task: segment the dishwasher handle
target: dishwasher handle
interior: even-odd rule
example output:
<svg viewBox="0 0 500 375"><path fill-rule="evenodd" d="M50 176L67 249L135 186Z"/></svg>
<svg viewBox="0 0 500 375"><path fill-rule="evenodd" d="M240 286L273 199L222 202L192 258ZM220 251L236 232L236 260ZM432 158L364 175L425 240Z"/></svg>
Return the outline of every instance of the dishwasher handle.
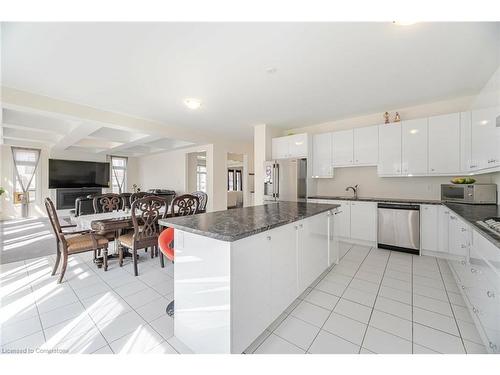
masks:
<svg viewBox="0 0 500 375"><path fill-rule="evenodd" d="M382 203L378 203L378 208L392 209L411 210L420 210L420 206L419 205L409 204L394 204Z"/></svg>

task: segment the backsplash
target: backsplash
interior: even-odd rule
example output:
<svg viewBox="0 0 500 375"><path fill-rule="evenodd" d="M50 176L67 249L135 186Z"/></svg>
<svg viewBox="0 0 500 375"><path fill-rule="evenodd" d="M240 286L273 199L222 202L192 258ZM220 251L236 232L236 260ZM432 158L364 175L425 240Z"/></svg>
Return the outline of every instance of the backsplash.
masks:
<svg viewBox="0 0 500 375"><path fill-rule="evenodd" d="M440 177L378 177L376 167L348 167L346 168L336 168L333 179L309 179L309 184L308 195L318 195L349 196L353 192L346 192L345 187L350 186L359 185L358 196L363 197L397 198L408 199L425 199L434 200L440 199L440 185L450 183L452 176ZM472 176L480 183L496 183L500 187L500 172Z"/></svg>

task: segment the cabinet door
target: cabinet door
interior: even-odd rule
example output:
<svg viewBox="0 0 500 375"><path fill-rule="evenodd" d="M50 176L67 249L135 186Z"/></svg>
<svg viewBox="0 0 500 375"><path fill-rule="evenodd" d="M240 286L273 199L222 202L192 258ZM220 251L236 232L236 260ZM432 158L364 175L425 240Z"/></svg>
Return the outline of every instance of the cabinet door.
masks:
<svg viewBox="0 0 500 375"><path fill-rule="evenodd" d="M357 202L351 201L351 238L361 240L376 242L377 238L377 203L373 202Z"/></svg>
<svg viewBox="0 0 500 375"><path fill-rule="evenodd" d="M449 250L450 254L466 257L469 253L470 235L470 230L468 224L467 224L459 218L454 213L450 213L449 230Z"/></svg>
<svg viewBox="0 0 500 375"><path fill-rule="evenodd" d="M275 159L281 159L288 158L290 153L289 150L289 144L288 137L279 137L277 138L273 138L272 141L272 158Z"/></svg>
<svg viewBox="0 0 500 375"><path fill-rule="evenodd" d="M333 139L332 133L323 133L321 134L316 134L312 136L312 177L314 178L329 177L333 177L333 165L332 156L333 151L332 146L333 142L332 137Z"/></svg>
<svg viewBox="0 0 500 375"><path fill-rule="evenodd" d="M439 247L438 234L438 217L439 205L421 205L420 215L421 229L421 246L422 250L438 251Z"/></svg>
<svg viewBox="0 0 500 375"><path fill-rule="evenodd" d="M349 166L353 164L353 130L344 130L346 131L333 132L333 162L334 166Z"/></svg>
<svg viewBox="0 0 500 375"><path fill-rule="evenodd" d="M445 206L439 206L438 213L438 231L439 235L438 240L438 251L446 253L450 252L449 251L449 222L450 210Z"/></svg>
<svg viewBox="0 0 500 375"><path fill-rule="evenodd" d="M378 161L378 126L359 128L354 129L354 165L377 165Z"/></svg>
<svg viewBox="0 0 500 375"><path fill-rule="evenodd" d="M461 172L470 172L475 170L476 168L472 162L471 145L471 112L461 112L460 115L460 168Z"/></svg>
<svg viewBox="0 0 500 375"><path fill-rule="evenodd" d="M497 153L496 114L496 108L484 108L486 109L472 110L471 115L472 130L471 137L471 149L473 165L477 165L477 169L484 169L494 167L496 166Z"/></svg>
<svg viewBox="0 0 500 375"><path fill-rule="evenodd" d="M379 125L379 148L378 175L401 175L402 150L401 147L401 125L398 124Z"/></svg>
<svg viewBox="0 0 500 375"><path fill-rule="evenodd" d="M268 232L271 250L270 249L271 259L271 311L274 318L278 317L298 295L297 286L297 233L292 223L284 226L276 228Z"/></svg>
<svg viewBox="0 0 500 375"><path fill-rule="evenodd" d="M289 153L288 157L293 158L306 158L308 153L308 141L306 132L301 134L292 135L287 137L289 144L288 149L289 147Z"/></svg>
<svg viewBox="0 0 500 375"><path fill-rule="evenodd" d="M429 152L429 174L457 174L460 170L460 113L453 113L447 115L431 117L428 120L428 126L429 132L428 136Z"/></svg>
<svg viewBox="0 0 500 375"><path fill-rule="evenodd" d="M333 218L334 222L333 223L334 237L338 239L346 239L350 238L350 222L351 220L350 215L351 209L349 201L332 201L332 204L337 204L341 206L337 210L334 214Z"/></svg>
<svg viewBox="0 0 500 375"><path fill-rule="evenodd" d="M402 127L402 151L403 155L402 162L402 173L405 175L423 175L428 173L428 119L416 119L412 120L404 121Z"/></svg>
<svg viewBox="0 0 500 375"><path fill-rule="evenodd" d="M299 274L299 293L305 290L328 266L328 218L327 213L322 213L301 221L296 224L299 238L299 246L298 250L299 258L298 268Z"/></svg>
<svg viewBox="0 0 500 375"><path fill-rule="evenodd" d="M232 339L232 349L236 352L241 352L263 332L274 319L271 312L271 275L270 242L267 238L267 233L261 233L235 242L231 250L231 303Z"/></svg>

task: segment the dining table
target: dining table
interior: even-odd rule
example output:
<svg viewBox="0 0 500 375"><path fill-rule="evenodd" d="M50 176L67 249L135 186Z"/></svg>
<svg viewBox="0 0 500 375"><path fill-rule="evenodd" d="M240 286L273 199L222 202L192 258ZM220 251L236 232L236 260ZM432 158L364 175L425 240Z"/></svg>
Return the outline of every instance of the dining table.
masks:
<svg viewBox="0 0 500 375"><path fill-rule="evenodd" d="M122 210L77 216L71 219L72 223L76 225L76 230L90 230L97 234L115 232L117 238L122 231L133 229L132 213L131 209ZM108 259L117 258L118 256L118 244L116 240L114 242L114 253L108 255ZM170 205L167 210L168 214L164 215L166 209L160 210L160 218L172 217ZM98 267L102 266L102 256L94 260ZM132 253L126 250L122 253L124 257L132 257Z"/></svg>

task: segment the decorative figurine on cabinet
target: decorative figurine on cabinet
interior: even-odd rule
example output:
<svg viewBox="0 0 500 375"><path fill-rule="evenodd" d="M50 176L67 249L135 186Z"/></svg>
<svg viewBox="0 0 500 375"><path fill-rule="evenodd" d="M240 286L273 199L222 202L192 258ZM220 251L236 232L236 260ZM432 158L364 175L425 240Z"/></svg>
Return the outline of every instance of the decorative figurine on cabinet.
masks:
<svg viewBox="0 0 500 375"><path fill-rule="evenodd" d="M398 112L396 112L394 120L394 122L400 122L401 120L400 116Z"/></svg>
<svg viewBox="0 0 500 375"><path fill-rule="evenodd" d="M389 124L390 122L389 117L389 113L386 111L384 114L384 122L385 124Z"/></svg>

